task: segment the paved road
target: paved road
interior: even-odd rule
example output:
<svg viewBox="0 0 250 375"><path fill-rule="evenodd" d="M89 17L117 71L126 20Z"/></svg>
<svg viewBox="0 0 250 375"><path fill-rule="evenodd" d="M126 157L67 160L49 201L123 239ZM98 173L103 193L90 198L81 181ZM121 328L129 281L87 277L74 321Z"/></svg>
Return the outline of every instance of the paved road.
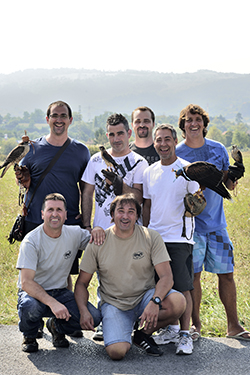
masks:
<svg viewBox="0 0 250 375"><path fill-rule="evenodd" d="M70 339L70 346L68 349L60 348L57 349L52 346L50 333L45 328L45 333L44 338L39 340L39 351L36 353L25 353L21 351L22 336L18 330L18 326L10 326L0 325L0 375L76 375L80 374L91 375L167 375L165 374L175 375L183 374L188 375L194 374L205 375L237 375L250 374L250 342L236 340L223 338L203 338L195 343L194 354L187 356L177 356L175 353L175 346L171 344L162 347L164 352L163 356L159 357L151 357L147 355L135 346L133 346L123 361L113 361L108 358L104 349L103 342L97 343L91 340L92 333L88 332L84 332L84 338L78 339Z"/></svg>

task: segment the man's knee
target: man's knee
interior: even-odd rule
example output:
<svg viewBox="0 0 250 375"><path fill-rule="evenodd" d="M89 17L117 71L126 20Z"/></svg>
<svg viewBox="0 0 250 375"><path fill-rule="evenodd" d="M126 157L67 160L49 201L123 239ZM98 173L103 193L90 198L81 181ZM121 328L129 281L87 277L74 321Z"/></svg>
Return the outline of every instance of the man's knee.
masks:
<svg viewBox="0 0 250 375"><path fill-rule="evenodd" d="M163 305L163 311L164 309L167 316L175 319L179 319L179 318L184 312L186 308L186 299L182 293L179 293L175 292L170 294L167 298L163 300L162 307Z"/></svg>
<svg viewBox="0 0 250 375"><path fill-rule="evenodd" d="M112 360L119 360L123 359L126 354L129 350L131 346L128 342L121 342L113 344L112 344L106 347L106 349L107 353Z"/></svg>

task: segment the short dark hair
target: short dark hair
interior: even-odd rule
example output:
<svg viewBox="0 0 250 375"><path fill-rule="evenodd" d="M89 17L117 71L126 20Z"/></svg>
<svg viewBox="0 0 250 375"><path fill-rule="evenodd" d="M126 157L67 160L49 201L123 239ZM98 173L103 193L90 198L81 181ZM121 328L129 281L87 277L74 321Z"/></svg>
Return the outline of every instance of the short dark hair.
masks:
<svg viewBox="0 0 250 375"><path fill-rule="evenodd" d="M185 121L187 113L189 112L192 114L197 114L201 115L204 123L203 135L204 139L207 133L207 129L206 129L210 121L208 113L203 109L200 106L192 104L190 104L184 108L180 113L179 120L179 124L178 122L179 127L182 131L182 135L184 139L185 137Z"/></svg>
<svg viewBox="0 0 250 375"><path fill-rule="evenodd" d="M108 126L115 126L120 124L121 123L123 124L126 131L128 132L129 130L129 124L127 119L121 114L113 113L115 114L110 115L107 119L106 124L106 128L108 131Z"/></svg>
<svg viewBox="0 0 250 375"><path fill-rule="evenodd" d="M151 117L154 124L155 120L155 115L153 111L148 107L144 106L139 106L141 107L138 107L133 111L131 115L131 120L133 124L134 113L139 110L140 111L149 111L151 113Z"/></svg>
<svg viewBox="0 0 250 375"><path fill-rule="evenodd" d="M122 205L129 204L131 203L135 205L138 218L140 217L141 213L141 207L137 200L136 199L134 194L132 193L128 193L126 194L117 196L112 202L110 206L110 214L112 218L111 222L113 222L113 215L116 208L118 204Z"/></svg>
<svg viewBox="0 0 250 375"><path fill-rule="evenodd" d="M163 129L170 130L172 134L173 139L176 140L177 138L177 133L175 129L172 125L168 124L162 124L158 125L155 129L154 134L154 139L155 141L157 131Z"/></svg>
<svg viewBox="0 0 250 375"><path fill-rule="evenodd" d="M44 199L42 206L42 211L44 211L46 201L52 200L57 201L55 200L63 201L64 203L65 210L67 210L67 204L66 200L63 195L62 195L58 193L51 193L47 195L46 196Z"/></svg>
<svg viewBox="0 0 250 375"><path fill-rule="evenodd" d="M57 101L52 103L48 106L47 113L47 117L49 117L50 116L51 108L53 105L60 106L66 106L68 108L68 112L69 118L72 118L72 112L71 107L65 102L61 101Z"/></svg>

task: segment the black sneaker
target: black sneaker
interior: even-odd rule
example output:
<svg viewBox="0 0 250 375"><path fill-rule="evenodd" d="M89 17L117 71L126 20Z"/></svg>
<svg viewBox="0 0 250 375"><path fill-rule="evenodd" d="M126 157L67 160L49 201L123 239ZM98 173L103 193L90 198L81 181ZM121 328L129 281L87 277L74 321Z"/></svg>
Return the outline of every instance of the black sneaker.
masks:
<svg viewBox="0 0 250 375"><path fill-rule="evenodd" d="M36 340L36 338L29 338L24 336L22 346L22 351L30 353L39 351L38 350L38 344Z"/></svg>
<svg viewBox="0 0 250 375"><path fill-rule="evenodd" d="M149 335L148 335L141 331L143 330L135 330L134 333L133 343L137 346L145 350L148 355L157 356L161 356L163 353L155 342L153 338Z"/></svg>
<svg viewBox="0 0 250 375"><path fill-rule="evenodd" d="M75 331L71 334L68 335L71 337L79 338L83 337L83 332L80 330L76 331Z"/></svg>
<svg viewBox="0 0 250 375"><path fill-rule="evenodd" d="M54 318L49 318L46 323L46 326L49 331L52 335L52 342L55 347L62 347L66 348L69 347L69 341L65 338L65 334L60 334L62 333L57 332L54 324Z"/></svg>

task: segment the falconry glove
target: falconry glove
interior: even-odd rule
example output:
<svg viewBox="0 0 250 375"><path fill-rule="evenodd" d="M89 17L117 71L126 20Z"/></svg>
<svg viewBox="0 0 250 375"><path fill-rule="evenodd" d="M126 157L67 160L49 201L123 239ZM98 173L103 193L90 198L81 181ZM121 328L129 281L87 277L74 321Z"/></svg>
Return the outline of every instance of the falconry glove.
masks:
<svg viewBox="0 0 250 375"><path fill-rule="evenodd" d="M202 192L195 192L194 194L188 193L185 195L184 200L185 211L185 216L189 217L198 215L203 211L206 206L206 200Z"/></svg>
<svg viewBox="0 0 250 375"><path fill-rule="evenodd" d="M206 200L201 190L194 193L195 194L188 193L185 195L184 200L185 211L182 218L183 222L182 237L186 237L189 241L192 237L194 229L194 219L193 217L198 215L203 211L206 206ZM190 237L187 237L186 230L186 226L185 217L191 217L192 219L192 228L191 232Z"/></svg>
<svg viewBox="0 0 250 375"><path fill-rule="evenodd" d="M109 180L112 184L114 189L114 192L116 196L121 195L123 191L123 181L122 177L117 174L116 173L112 171L102 169L104 170L100 171L102 172L105 178Z"/></svg>
<svg viewBox="0 0 250 375"><path fill-rule="evenodd" d="M230 165L228 169L228 178L232 180L234 182L244 176L245 169L244 164L236 161L235 162L233 166Z"/></svg>
<svg viewBox="0 0 250 375"><path fill-rule="evenodd" d="M14 166L15 174L15 175L18 180L19 184L23 186L24 188L28 189L30 185L31 181L29 169L25 166L20 166L16 165Z"/></svg>

